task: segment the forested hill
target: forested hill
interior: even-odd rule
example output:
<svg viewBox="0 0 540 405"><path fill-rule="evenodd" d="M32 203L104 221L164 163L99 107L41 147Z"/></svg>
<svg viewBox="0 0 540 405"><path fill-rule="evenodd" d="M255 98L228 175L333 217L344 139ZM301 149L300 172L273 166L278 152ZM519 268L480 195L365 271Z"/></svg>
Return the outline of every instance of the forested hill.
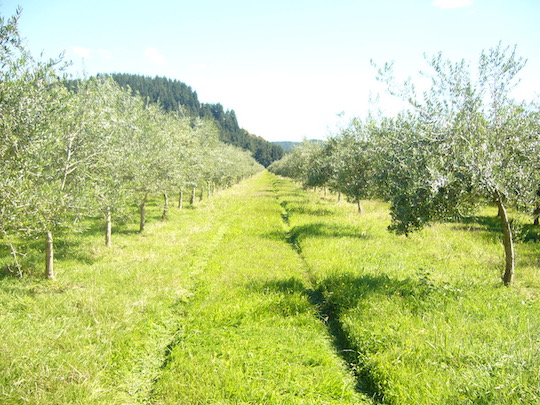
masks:
<svg viewBox="0 0 540 405"><path fill-rule="evenodd" d="M225 110L221 104L214 104L200 103L196 92L189 86L182 82L162 77L152 77L130 74L110 74L112 78L123 87L129 86L133 92L137 93L153 102L159 103L167 111L176 111L181 109L189 116L213 119L218 126L221 141L249 150L257 161L266 167L274 161L278 160L283 156L284 152L281 146L273 144L260 137L254 135L239 126L234 110Z"/></svg>
<svg viewBox="0 0 540 405"><path fill-rule="evenodd" d="M291 152L295 147L302 144L302 142L284 141L274 141L276 142L271 142L275 145L282 147L285 153ZM309 142L319 142L323 143L324 141L316 139L310 139Z"/></svg>

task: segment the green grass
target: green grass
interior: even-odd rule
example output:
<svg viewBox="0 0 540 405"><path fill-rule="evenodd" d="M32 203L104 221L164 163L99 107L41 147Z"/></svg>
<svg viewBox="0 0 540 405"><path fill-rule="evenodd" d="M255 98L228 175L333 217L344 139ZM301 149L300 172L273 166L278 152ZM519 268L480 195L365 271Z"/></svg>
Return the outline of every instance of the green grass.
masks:
<svg viewBox="0 0 540 405"><path fill-rule="evenodd" d="M315 194L294 197L284 197L290 210L289 219L292 227L297 230L296 241L323 296L347 339L349 347L357 353L358 373L381 402L394 404L473 403L495 404L540 402L540 324L538 243L518 243L516 247L518 256L517 283L510 288L502 287L500 272L503 265L503 250L493 211L487 210L478 218L467 223L440 224L408 237L393 235L386 230L389 221L387 204L366 201L364 215L358 217L353 206L327 201Z"/></svg>
<svg viewBox="0 0 540 405"><path fill-rule="evenodd" d="M59 249L56 280L50 281L37 276L18 279L7 277L0 278L0 328L2 335L0 348L0 404L37 403L51 404L78 403L136 403L147 397L164 357L165 347L175 333L184 303L196 291L195 274L203 270L207 255L216 245L216 222L220 222L212 207L206 207L204 216L193 210L174 213L170 222L154 222L143 235L134 234L130 231L113 235L113 249L102 247L102 235L92 234L71 236L72 240L60 240L60 244L68 245Z"/></svg>
<svg viewBox="0 0 540 405"><path fill-rule="evenodd" d="M518 259L515 286L502 287L503 248L494 211L489 208L462 222L435 225L407 238L388 233L388 205L374 201L364 203L365 215L357 216L355 206L303 191L291 182L264 172L191 208L181 211L171 208L169 221L160 221L158 204L150 205L148 229L142 234L135 232L137 223L117 227L111 250L104 247L99 223L91 223L87 232L57 238L57 280L41 278L41 243L32 244L24 263L34 269L31 275L20 279L3 273L0 279L0 404L351 404L378 402L392 404L505 404L540 403L540 247L535 228L517 225L520 240L516 245ZM3 250L0 265L10 262L9 253Z"/></svg>
<svg viewBox="0 0 540 405"><path fill-rule="evenodd" d="M354 390L355 380L346 370L331 344L326 328L317 316L316 309L310 301L308 291L310 287L303 261L286 242L286 230L281 218L281 208L269 184L270 174L264 175L236 189L237 197L242 200L230 199L222 201L221 209L232 214L228 217L229 227L209 263L207 271L201 278L201 294L190 303L175 345L170 352L170 358L155 388L153 399L160 404L194 403L199 404L253 403L260 404L336 404L359 403L363 400Z"/></svg>
<svg viewBox="0 0 540 405"><path fill-rule="evenodd" d="M62 246L57 263L57 280L51 281L35 276L18 279L6 276L0 279L0 404L36 404L217 403L357 403L363 399L354 390L354 380L335 351L327 332L308 296L303 263L286 242L284 226L280 216L281 208L269 186L269 173L226 191L193 209L172 210L169 222L156 221L160 209L154 206L149 216L152 220L144 234L133 233L130 227L113 237L114 247L109 250L102 246L102 235L97 233L77 234L59 242Z"/></svg>

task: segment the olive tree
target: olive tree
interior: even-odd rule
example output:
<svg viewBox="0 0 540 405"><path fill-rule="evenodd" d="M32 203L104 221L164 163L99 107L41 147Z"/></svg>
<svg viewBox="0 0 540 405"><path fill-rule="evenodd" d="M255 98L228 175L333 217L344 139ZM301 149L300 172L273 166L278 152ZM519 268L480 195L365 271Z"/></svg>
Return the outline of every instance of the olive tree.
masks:
<svg viewBox="0 0 540 405"><path fill-rule="evenodd" d="M357 205L358 213L362 213L362 207L361 200L372 197L374 194L373 180L374 174L373 156L370 139L365 127L361 121L354 119L347 128L343 129L339 136L327 142L325 149L331 148L332 152L328 160L331 170L326 170L331 173L329 180L333 189L345 195Z"/></svg>
<svg viewBox="0 0 540 405"><path fill-rule="evenodd" d="M82 123L87 117L84 111L80 110L74 97L67 91L59 77L62 73L61 60L41 61L34 60L21 44L16 27L19 13L6 23L2 20L1 40L2 78L0 82L2 122L1 126L2 148L2 192L6 202L2 210L3 218L2 234L7 235L6 229L18 232L22 230L44 236L46 240L46 257L45 272L47 277L53 277L53 236L55 232L72 223L73 218L83 211L84 202L82 198L87 172L83 168L90 164L98 149L82 129Z"/></svg>
<svg viewBox="0 0 540 405"><path fill-rule="evenodd" d="M474 76L466 62L462 61L456 63L446 60L439 54L428 61L432 71L430 88L418 97L413 86L402 86L399 93L411 106L396 118L384 120L375 132L380 165L379 176L388 186L388 196L392 204L392 229L405 234L419 228L431 220L460 215L464 209L486 201L494 202L498 207L502 228L506 263L502 278L506 286L513 281L515 264L512 230L507 211L508 205L518 208L532 206L540 179L538 123L528 105L511 99L511 92L517 82L518 75L526 62L515 54L515 48L504 48L500 45L482 53ZM389 69L382 69L380 77L389 82Z"/></svg>

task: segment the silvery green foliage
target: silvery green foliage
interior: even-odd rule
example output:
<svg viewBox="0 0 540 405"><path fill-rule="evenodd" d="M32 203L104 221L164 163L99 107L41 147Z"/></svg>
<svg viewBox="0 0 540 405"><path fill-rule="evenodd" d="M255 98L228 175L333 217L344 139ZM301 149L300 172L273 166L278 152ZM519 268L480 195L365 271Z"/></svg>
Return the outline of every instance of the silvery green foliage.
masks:
<svg viewBox="0 0 540 405"><path fill-rule="evenodd" d="M275 174L292 178L299 182L300 182L307 186L316 186L315 184L311 184L309 177L311 171L318 167L321 162L322 143L305 140L300 144L295 146L292 152L286 155L279 161L273 163L268 169Z"/></svg>
<svg viewBox="0 0 540 405"><path fill-rule="evenodd" d="M537 115L528 105L510 99L510 93L517 82L517 75L526 63L515 55L515 50L499 46L481 55L477 70L474 76L465 62L454 63L444 60L440 54L428 61L433 73L429 76L432 86L419 97L412 86L403 86L399 94L409 102L410 108L394 119L383 120L376 133L382 178L388 185L388 196L392 203L392 229L405 234L421 227L428 221L458 215L476 203L492 201L501 196L505 203L521 207L531 207L536 197L536 191L540 183L538 158L540 150Z"/></svg>
<svg viewBox="0 0 540 405"><path fill-rule="evenodd" d="M170 188L210 181L229 185L262 169L249 155L234 148L227 148L218 141L216 130L202 121L192 122L178 114L163 113L156 105L148 105L141 99L120 88L114 81L104 77L83 80L69 92L62 77L61 59L42 62L33 59L22 43L18 31L19 10L15 16L7 20L0 15L0 235L15 251L10 241L12 235L25 236L29 234L47 235L49 241L57 230L71 228L80 216L100 213L110 219L111 214L117 216L128 207L134 194L167 193Z"/></svg>
<svg viewBox="0 0 540 405"><path fill-rule="evenodd" d="M342 193L354 202L358 202L363 199L369 198L373 196L373 190L374 166L372 158L372 145L368 139L368 135L362 123L354 119L350 126L342 131L339 136L328 142L331 146L332 150L332 172L331 181L335 190Z"/></svg>

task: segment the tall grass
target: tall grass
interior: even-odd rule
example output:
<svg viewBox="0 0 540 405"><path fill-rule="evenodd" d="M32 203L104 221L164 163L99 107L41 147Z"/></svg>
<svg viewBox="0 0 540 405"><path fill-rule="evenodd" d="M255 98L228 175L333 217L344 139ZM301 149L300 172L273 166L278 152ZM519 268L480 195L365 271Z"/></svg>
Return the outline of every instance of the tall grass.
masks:
<svg viewBox="0 0 540 405"><path fill-rule="evenodd" d="M317 193L295 197L283 197L290 209L289 220L296 233L296 241L322 294L348 339L349 348L356 352L358 375L371 386L370 390L381 402L398 404L469 403L502 404L540 402L540 328L539 277L538 242L520 243L516 246L519 259L516 285L510 288L503 287L499 277L503 263L503 250L494 210L488 209L461 223L438 224L408 238L394 235L385 230L389 222L387 205L379 202L366 202L364 215L358 217L353 206L324 200Z"/></svg>

